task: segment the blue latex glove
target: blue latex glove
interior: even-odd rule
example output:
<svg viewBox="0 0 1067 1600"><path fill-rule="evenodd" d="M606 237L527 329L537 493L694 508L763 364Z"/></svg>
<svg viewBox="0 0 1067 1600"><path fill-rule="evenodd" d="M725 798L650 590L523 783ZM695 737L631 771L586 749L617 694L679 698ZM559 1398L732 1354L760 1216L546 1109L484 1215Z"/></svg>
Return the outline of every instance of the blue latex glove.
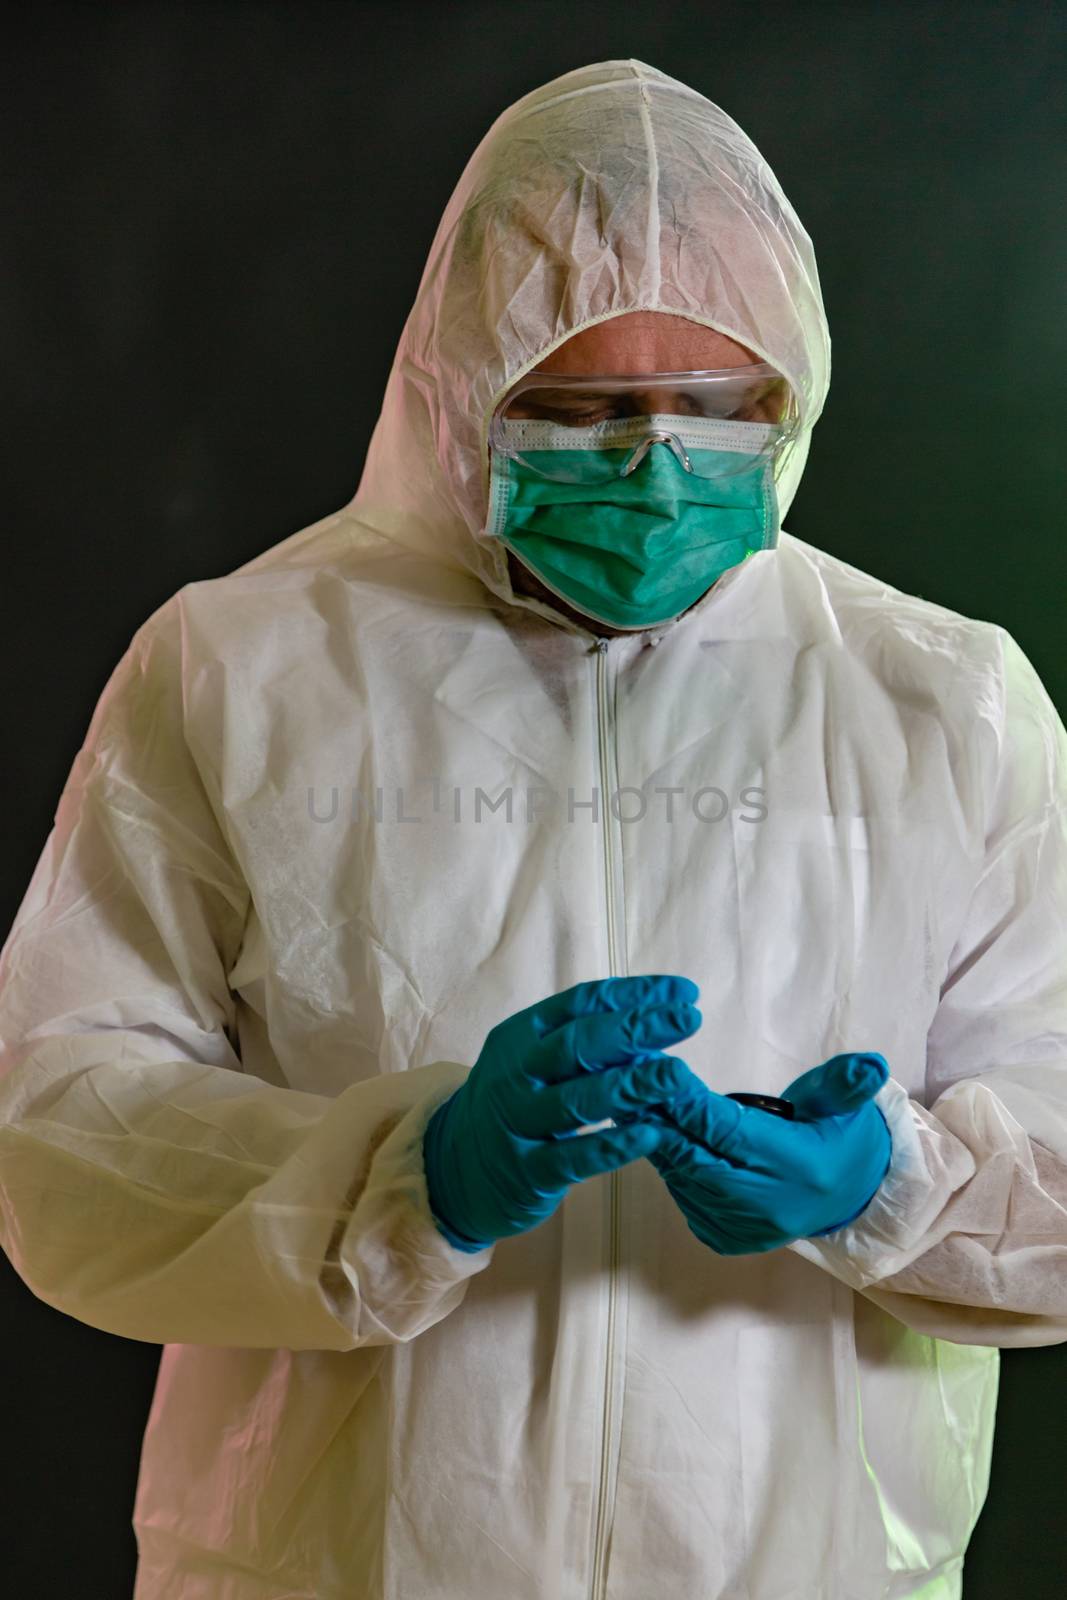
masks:
<svg viewBox="0 0 1067 1600"><path fill-rule="evenodd" d="M697 985L683 977L656 975L585 982L527 1008L493 1027L466 1082L432 1114L423 1139L423 1153L430 1208L440 1232L457 1248L471 1252L540 1224L554 1212L572 1183L619 1167L650 1153L670 1129L641 1120L648 1103L671 1101L692 1076L684 1062L658 1053L661 1046L675 1043L698 1030L702 1017L691 1003L698 995ZM611 1118L625 1118L627 1125L575 1137L576 1129Z"/></svg>
<svg viewBox="0 0 1067 1600"><path fill-rule="evenodd" d="M673 1124L674 1129L649 1155L697 1238L720 1255L767 1252L801 1238L826 1235L854 1220L866 1209L889 1169L893 1144L888 1126L873 1098L889 1075L887 1063L879 1053L841 1053L798 1077L782 1094L795 1105L796 1120L787 1120L763 1110L744 1106L710 1090L691 1072L687 1089L677 1100L649 1112L652 1119Z"/></svg>

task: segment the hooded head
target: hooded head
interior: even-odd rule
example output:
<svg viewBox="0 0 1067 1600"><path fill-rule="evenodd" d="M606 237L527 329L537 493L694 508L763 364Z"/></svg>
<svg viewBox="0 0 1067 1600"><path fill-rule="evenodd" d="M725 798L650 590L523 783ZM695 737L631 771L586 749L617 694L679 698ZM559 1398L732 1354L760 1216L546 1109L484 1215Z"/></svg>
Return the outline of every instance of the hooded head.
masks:
<svg viewBox="0 0 1067 1600"><path fill-rule="evenodd" d="M670 312L727 335L782 372L796 395L800 422L796 443L784 456L776 491L782 518L793 499L829 383L830 347L811 241L753 143L728 116L696 91L636 60L602 62L565 74L520 99L494 122L466 165L435 234L413 307L404 327L351 513L359 522L452 567L467 569L504 600L514 600L504 548L483 533L488 506L490 416L508 387L573 335L594 324L634 311Z"/></svg>

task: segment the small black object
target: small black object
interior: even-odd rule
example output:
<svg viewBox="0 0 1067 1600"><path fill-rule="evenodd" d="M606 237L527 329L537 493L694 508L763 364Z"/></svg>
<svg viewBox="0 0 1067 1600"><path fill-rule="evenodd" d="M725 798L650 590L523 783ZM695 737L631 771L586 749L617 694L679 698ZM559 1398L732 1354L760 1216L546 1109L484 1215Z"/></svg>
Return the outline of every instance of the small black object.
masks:
<svg viewBox="0 0 1067 1600"><path fill-rule="evenodd" d="M787 1120L795 1120L795 1107L791 1101L777 1097L756 1093L739 1092L725 1096L745 1105L768 1111Z"/></svg>

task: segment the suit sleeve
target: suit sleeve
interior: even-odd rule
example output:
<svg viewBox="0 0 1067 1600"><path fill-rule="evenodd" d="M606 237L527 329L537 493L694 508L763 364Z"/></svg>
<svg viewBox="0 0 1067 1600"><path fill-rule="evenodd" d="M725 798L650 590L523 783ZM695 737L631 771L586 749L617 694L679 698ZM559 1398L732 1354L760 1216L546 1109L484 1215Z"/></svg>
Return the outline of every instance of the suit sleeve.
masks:
<svg viewBox="0 0 1067 1600"><path fill-rule="evenodd" d="M891 1078L876 1097L893 1133L891 1170L870 1205L856 1222L820 1240L797 1240L788 1248L815 1262L917 1331L959 1343L1006 1347L1041 1346L1067 1342L1067 733L1031 664L1011 636L998 628L997 686L979 709L975 736L991 749L984 857L928 1034L925 1104L915 1101Z"/></svg>
<svg viewBox="0 0 1067 1600"><path fill-rule="evenodd" d="M100 1330L148 1342L338 1350L408 1341L453 1311L494 1252L458 1252L439 1233L429 1211L421 1152L423 1130L432 1112L468 1076L469 1064L433 1062L354 1084L332 1097L267 1083L243 1070L236 1048L235 999L226 982L239 950L251 895L184 736L180 592L143 625L108 681L60 799L48 838L0 955L0 1244L23 1283L46 1303Z"/></svg>

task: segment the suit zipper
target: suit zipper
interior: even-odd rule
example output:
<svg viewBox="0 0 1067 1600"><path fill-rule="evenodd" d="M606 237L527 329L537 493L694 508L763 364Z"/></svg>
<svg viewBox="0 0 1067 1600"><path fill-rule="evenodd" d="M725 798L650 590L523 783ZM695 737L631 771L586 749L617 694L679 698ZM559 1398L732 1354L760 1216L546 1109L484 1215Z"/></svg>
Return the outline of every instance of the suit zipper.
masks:
<svg viewBox="0 0 1067 1600"><path fill-rule="evenodd" d="M610 1243L608 1320L606 1348L601 1461L595 1520L593 1566L590 1600L602 1600L606 1589L609 1478L614 1442L614 1401L621 1219L619 1172L613 1169L609 1177L610 1210L609 1227ZM610 976L626 976L625 943L617 938L618 901L609 803L614 727L607 680L608 640L600 637L595 646L597 654L596 675L598 746L600 768L601 812L604 846L605 902Z"/></svg>

